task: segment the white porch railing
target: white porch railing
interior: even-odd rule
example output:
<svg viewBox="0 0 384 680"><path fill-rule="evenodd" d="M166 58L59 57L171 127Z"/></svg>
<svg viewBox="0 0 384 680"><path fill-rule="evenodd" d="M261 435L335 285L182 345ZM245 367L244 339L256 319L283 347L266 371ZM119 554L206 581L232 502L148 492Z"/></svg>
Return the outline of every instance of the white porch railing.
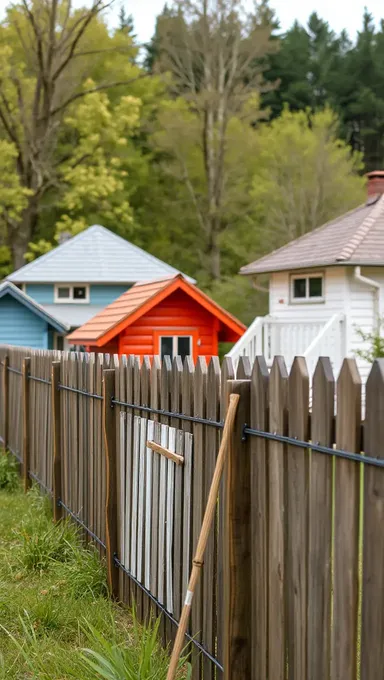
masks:
<svg viewBox="0 0 384 680"><path fill-rule="evenodd" d="M289 371L295 356L305 356L310 374L312 374L319 356L330 356L335 371L339 369L342 356L345 350L344 345L343 314L335 314L328 321L310 320L284 320L271 316L257 317L244 334L228 354L236 364L240 356L248 356L252 364L257 355L264 355L268 365L272 365L273 357L277 355L283 355Z"/></svg>

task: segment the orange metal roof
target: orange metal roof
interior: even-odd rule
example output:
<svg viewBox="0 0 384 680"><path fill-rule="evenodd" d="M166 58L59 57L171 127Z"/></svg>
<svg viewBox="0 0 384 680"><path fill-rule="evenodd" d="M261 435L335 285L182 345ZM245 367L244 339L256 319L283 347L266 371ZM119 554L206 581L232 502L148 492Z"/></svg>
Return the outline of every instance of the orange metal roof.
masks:
<svg viewBox="0 0 384 680"><path fill-rule="evenodd" d="M180 274L175 276L136 284L94 317L66 337L71 344L90 345L101 347L127 327L176 290L180 289L189 295L217 318L225 325L240 336L245 332L246 328L242 323L216 303L193 284L190 283Z"/></svg>

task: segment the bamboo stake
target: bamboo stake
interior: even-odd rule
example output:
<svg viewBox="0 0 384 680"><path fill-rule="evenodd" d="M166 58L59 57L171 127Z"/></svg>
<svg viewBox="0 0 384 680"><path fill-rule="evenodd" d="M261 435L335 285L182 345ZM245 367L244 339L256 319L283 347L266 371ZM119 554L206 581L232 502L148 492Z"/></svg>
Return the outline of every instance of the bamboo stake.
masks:
<svg viewBox="0 0 384 680"><path fill-rule="evenodd" d="M174 680L177 670L179 660L184 643L184 639L187 627L196 585L200 574L200 570L203 564L203 559L210 531L214 518L216 510L216 500L218 495L229 443L233 428L238 404L240 397L238 394L231 394L229 400L229 405L224 427L223 434L208 498L202 525L195 554L193 561L193 565L182 612L167 675L167 680Z"/></svg>
<svg viewBox="0 0 384 680"><path fill-rule="evenodd" d="M184 461L184 457L175 453L155 442L151 441L147 441L146 446L156 453L157 453L176 463L176 465L183 465Z"/></svg>

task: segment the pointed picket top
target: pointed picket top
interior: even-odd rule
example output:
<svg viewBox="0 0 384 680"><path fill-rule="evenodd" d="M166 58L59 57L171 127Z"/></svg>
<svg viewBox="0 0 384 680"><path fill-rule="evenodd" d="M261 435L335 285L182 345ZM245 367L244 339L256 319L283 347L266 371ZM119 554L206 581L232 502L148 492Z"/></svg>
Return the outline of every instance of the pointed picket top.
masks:
<svg viewBox="0 0 384 680"><path fill-rule="evenodd" d="M227 410L228 402L228 381L235 379L236 374L235 369L233 362L231 358L227 356L225 356L222 363L221 370L221 394L220 417L223 421Z"/></svg>
<svg viewBox="0 0 384 680"><path fill-rule="evenodd" d="M219 358L216 356L212 356L208 366L207 387L207 417L216 420L220 418L220 400L221 378L221 370Z"/></svg>
<svg viewBox="0 0 384 680"><path fill-rule="evenodd" d="M270 427L271 432L285 433L286 425L286 414L288 391L288 374L285 362L283 356L275 356L273 362L270 375L269 390L269 405Z"/></svg>
<svg viewBox="0 0 384 680"><path fill-rule="evenodd" d="M194 364L191 357L187 356L184 361L183 368L181 393L182 407L182 413L189 415L193 415L194 403ZM192 432L192 423L186 421L182 421L182 429L186 432Z"/></svg>
<svg viewBox="0 0 384 680"><path fill-rule="evenodd" d="M308 417L309 411L309 376L305 359L299 356L294 359L289 376L288 383L289 426L288 427L289 435L302 440L307 440L309 435L309 430L308 425L309 421Z"/></svg>
<svg viewBox="0 0 384 680"><path fill-rule="evenodd" d="M197 360L195 368L194 397L194 415L200 417L204 417L206 394L207 376L208 370L206 360L204 356L200 356Z"/></svg>
<svg viewBox="0 0 384 680"><path fill-rule="evenodd" d="M313 378L312 389L312 409L311 432L311 438L314 443L319 443L325 446L332 446L333 442L333 422L335 406L335 381L331 363L329 357L320 357L317 363Z"/></svg>
<svg viewBox="0 0 384 680"><path fill-rule="evenodd" d="M342 365L337 382L337 405L336 428L336 439L337 447L354 452L360 451L361 400L361 379L355 358L345 358Z"/></svg>
<svg viewBox="0 0 384 680"><path fill-rule="evenodd" d="M252 370L251 379L251 426L257 429L265 430L268 425L268 419L269 381L270 377L268 367L264 355L260 355L255 358Z"/></svg>
<svg viewBox="0 0 384 680"><path fill-rule="evenodd" d="M141 369L141 404L145 406L149 406L150 394L151 367L150 356L145 355L142 362Z"/></svg>
<svg viewBox="0 0 384 680"><path fill-rule="evenodd" d="M155 355L152 360L151 372L150 391L150 399L151 407L157 409L160 407L160 387L161 365L161 361L159 355ZM154 414L153 416L153 420L158 420L158 415Z"/></svg>
<svg viewBox="0 0 384 680"><path fill-rule="evenodd" d="M181 412L181 399L182 387L183 365L181 357L177 355L174 358L172 364L172 375L171 398L171 405L172 411L177 412Z"/></svg>
<svg viewBox="0 0 384 680"><path fill-rule="evenodd" d="M133 363L133 377L134 399L134 403L140 406L141 400L141 392L140 369L140 357L134 354ZM135 412L136 415L139 415L139 412Z"/></svg>
<svg viewBox="0 0 384 680"><path fill-rule="evenodd" d="M240 356L237 367L236 377L238 380L245 379L249 379L252 373L252 369L250 361L248 356Z"/></svg>
<svg viewBox="0 0 384 680"><path fill-rule="evenodd" d="M368 455L380 458L384 458L384 454L382 446L384 439L384 420L383 416L384 410L384 359L376 359L373 364L366 383L366 410L365 423L364 452Z"/></svg>
<svg viewBox="0 0 384 680"><path fill-rule="evenodd" d="M169 356L165 356L163 359L161 373L161 384L160 388L161 408L164 410L170 410L170 393L171 389L172 369L172 364L171 360Z"/></svg>

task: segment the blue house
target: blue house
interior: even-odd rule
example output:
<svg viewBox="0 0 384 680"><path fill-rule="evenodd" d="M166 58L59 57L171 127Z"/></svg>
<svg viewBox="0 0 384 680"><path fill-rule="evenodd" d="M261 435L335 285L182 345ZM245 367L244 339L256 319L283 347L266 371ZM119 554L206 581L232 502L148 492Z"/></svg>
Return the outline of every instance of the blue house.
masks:
<svg viewBox="0 0 384 680"><path fill-rule="evenodd" d="M0 299L0 344L23 345L45 349L67 349L66 335L93 317L135 283L177 274L177 270L101 226L94 225L62 243L56 248L12 273L1 286L4 292Z"/></svg>

